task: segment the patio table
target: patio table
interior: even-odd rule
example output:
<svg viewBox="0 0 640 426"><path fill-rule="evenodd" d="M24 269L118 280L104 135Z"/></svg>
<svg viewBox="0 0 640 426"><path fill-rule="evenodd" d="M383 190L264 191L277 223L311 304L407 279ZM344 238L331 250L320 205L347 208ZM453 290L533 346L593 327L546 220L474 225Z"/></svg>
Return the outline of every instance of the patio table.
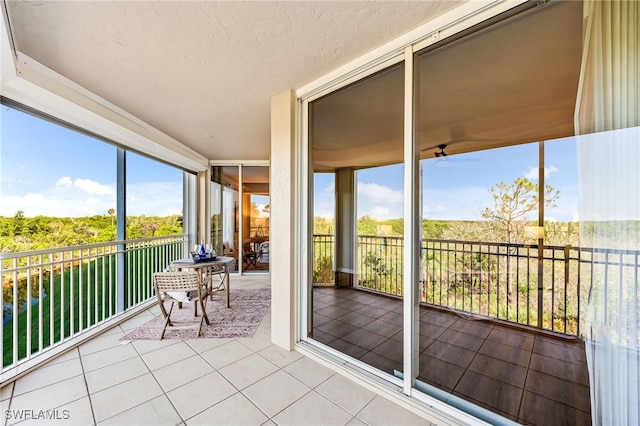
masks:
<svg viewBox="0 0 640 426"><path fill-rule="evenodd" d="M218 256L214 259L209 259L196 262L190 258L179 259L171 262L171 267L179 271L182 270L194 270L200 272L198 275L201 280L204 279L209 280L208 285L208 289L212 299L212 287L213 275L225 274L223 278L218 286L218 290L222 284L224 284L226 295L226 305L228 309L230 305L230 290L229 271L233 266L235 259L232 257L222 256ZM222 267L222 271L218 269Z"/></svg>

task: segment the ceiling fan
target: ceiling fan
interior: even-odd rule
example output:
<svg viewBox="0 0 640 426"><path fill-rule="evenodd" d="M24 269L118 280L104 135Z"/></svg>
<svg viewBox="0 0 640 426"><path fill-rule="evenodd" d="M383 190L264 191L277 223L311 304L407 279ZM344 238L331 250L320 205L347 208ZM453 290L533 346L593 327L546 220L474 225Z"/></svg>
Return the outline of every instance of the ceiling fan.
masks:
<svg viewBox="0 0 640 426"><path fill-rule="evenodd" d="M462 157L454 156L456 158L451 158L445 151L448 145L446 144L440 144L436 147L441 151L434 151L434 155L436 159L435 165L438 167L447 167L449 163L457 162L461 163L466 162L475 162L479 161L479 158L472 158L463 155Z"/></svg>
<svg viewBox="0 0 640 426"><path fill-rule="evenodd" d="M449 155L443 150L447 147L447 144L441 144L436 146L438 147L436 148L440 149L440 152L436 151L435 150L434 154L436 158L441 157L445 157Z"/></svg>
<svg viewBox="0 0 640 426"><path fill-rule="evenodd" d="M450 127L449 129L450 139L437 145L429 147L422 149L422 151L427 151L436 148L440 149L440 151L434 153L436 157L447 156L444 150L447 146L463 142L481 142L494 141L497 139L477 138L471 136L467 136L466 132L463 126L458 124Z"/></svg>

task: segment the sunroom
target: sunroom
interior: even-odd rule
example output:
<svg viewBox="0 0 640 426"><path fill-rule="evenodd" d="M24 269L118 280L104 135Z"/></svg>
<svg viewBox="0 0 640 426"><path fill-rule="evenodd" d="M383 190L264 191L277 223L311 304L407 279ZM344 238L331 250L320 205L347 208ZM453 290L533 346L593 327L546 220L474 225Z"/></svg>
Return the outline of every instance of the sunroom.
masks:
<svg viewBox="0 0 640 426"><path fill-rule="evenodd" d="M110 282L122 298L93 311L102 293L87 291L78 318L88 318L71 339L47 345L39 333L27 333L32 353L21 354L14 339L5 372L10 381L86 338L95 337L152 297L147 275L204 242L237 256L238 279L268 270L272 295L271 342L316 360L401 404L409 400L413 410L423 410L432 422L553 424L632 423L638 420L638 293L640 204L638 193L638 11L634 3L514 2L423 3L425 18L404 27L422 25L390 41L382 38L349 61L337 61L308 81L285 81L271 96L270 149L257 143L255 155L226 137L223 122L250 129L252 117L204 117L193 111L172 123L159 124L139 110L141 89L132 86L130 98L112 95L91 76L73 73L62 55L52 54L36 24L56 15L56 7L6 3L7 35L3 52L15 50L18 59L11 79L3 56L3 102L9 107L66 122L69 126L117 145L114 181L125 184L134 174L124 157L148 156L183 171L183 235L169 241L129 241L124 232L112 241L127 241L120 247L111 243L70 254L69 267L95 261L134 265L134 271L116 268ZM131 12L153 36L156 24L142 4L111 13ZM127 192L117 192L116 231L126 230ZM35 272L40 262L56 263L53 253L23 254L22 258ZM73 10L89 21L100 15L100 8L91 3ZM16 274L21 267L15 256L3 257L3 274ZM193 127L207 143L187 143L193 136L178 128ZM235 8L229 5L214 11L232 20ZM27 303L28 316L37 318L40 303ZM233 93L215 93L236 108ZM201 3L189 14L214 13ZM46 295L32 291L28 299L42 302ZM147 262L149 249L159 255L158 262ZM397 3L405 14L416 4ZM165 5L158 14L182 9ZM198 120L215 122L204 131ZM22 302L13 289L14 308ZM112 58L129 70L125 58ZM175 100L188 106L187 95Z"/></svg>

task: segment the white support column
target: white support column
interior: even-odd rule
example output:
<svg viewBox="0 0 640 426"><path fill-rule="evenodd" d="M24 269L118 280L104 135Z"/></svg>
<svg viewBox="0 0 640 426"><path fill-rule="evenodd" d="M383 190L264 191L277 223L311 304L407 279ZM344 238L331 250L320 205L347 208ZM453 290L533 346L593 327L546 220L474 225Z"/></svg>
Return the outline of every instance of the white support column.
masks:
<svg viewBox="0 0 640 426"><path fill-rule="evenodd" d="M294 256L295 237L294 233L295 215L294 190L295 162L295 96L293 91L288 90L271 98L271 126L270 207L271 211L270 222L271 229L270 240L270 261L272 298L271 329L271 338L273 343L287 350L292 350L295 342L295 270L296 260Z"/></svg>

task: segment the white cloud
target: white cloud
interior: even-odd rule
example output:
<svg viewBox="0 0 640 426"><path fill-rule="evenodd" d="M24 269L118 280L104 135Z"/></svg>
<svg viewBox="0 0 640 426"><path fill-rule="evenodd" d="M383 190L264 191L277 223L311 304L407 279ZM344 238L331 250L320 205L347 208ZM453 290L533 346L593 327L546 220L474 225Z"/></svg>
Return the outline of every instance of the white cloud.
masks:
<svg viewBox="0 0 640 426"><path fill-rule="evenodd" d="M57 180L55 184L56 187L65 186L63 187L68 187L72 185L72 181L70 177L66 176L67 177L62 177Z"/></svg>
<svg viewBox="0 0 640 426"><path fill-rule="evenodd" d="M44 197L40 194L34 193L26 193L24 197L24 201L28 203L39 203L44 201Z"/></svg>
<svg viewBox="0 0 640 426"><path fill-rule="evenodd" d="M88 179L77 178L74 182L74 186L80 189L89 194L94 195L109 195L114 193L113 189L110 186L101 184L98 182Z"/></svg>
<svg viewBox="0 0 640 426"><path fill-rule="evenodd" d="M333 193L334 193L335 189L335 181L332 181L328 183L323 190L324 192Z"/></svg>
<svg viewBox="0 0 640 426"><path fill-rule="evenodd" d="M369 216L380 219L399 218L403 217L403 193L386 186L373 183L359 182L357 189L358 198L357 207L358 211L357 213L358 217Z"/></svg>
<svg viewBox="0 0 640 426"><path fill-rule="evenodd" d="M372 213L374 217L385 217L389 214L390 210L390 209L386 207L376 206L377 207L373 208Z"/></svg>
<svg viewBox="0 0 640 426"><path fill-rule="evenodd" d="M533 168L530 168L528 173L526 173L524 177L532 181L537 181L538 179L538 168L537 168L531 167ZM548 179L551 175L552 174L558 171L558 169L554 166L552 165L548 167L545 167L544 171L544 175L545 179Z"/></svg>
<svg viewBox="0 0 640 426"><path fill-rule="evenodd" d="M437 220L482 220L481 213L482 209L492 205L493 201L489 193L486 188L472 187L465 188L437 189L426 189L423 194L423 216L428 219Z"/></svg>
<svg viewBox="0 0 640 426"><path fill-rule="evenodd" d="M127 185L127 215L153 215L162 216L178 214L182 214L182 182L148 182L150 183L131 184Z"/></svg>
<svg viewBox="0 0 640 426"><path fill-rule="evenodd" d="M538 178L538 169L536 168L531 167L524 177L527 179L532 180L537 180Z"/></svg>
<svg viewBox="0 0 640 426"><path fill-rule="evenodd" d="M37 192L32 192L24 194L17 194L0 196L0 215L7 216L13 216L18 210L22 210L27 217L41 215L63 217L74 217L104 214L116 204L115 192L112 185L107 185L88 179L79 178L74 180L68 176L63 176L48 186L44 186Z"/></svg>
<svg viewBox="0 0 640 426"><path fill-rule="evenodd" d="M107 210L115 204L115 197L111 196L97 197L91 197L88 199L82 195L81 191L65 189L61 191L58 186L40 193L29 193L22 195L0 195L0 216L13 216L19 210L23 211L26 217L32 217L40 215L59 217L70 217L89 216L99 214L106 214Z"/></svg>
<svg viewBox="0 0 640 426"><path fill-rule="evenodd" d="M362 197L375 202L396 203L402 203L403 199L403 195L402 191L394 190L388 187L373 183L369 183L359 182L357 188L358 194Z"/></svg>

